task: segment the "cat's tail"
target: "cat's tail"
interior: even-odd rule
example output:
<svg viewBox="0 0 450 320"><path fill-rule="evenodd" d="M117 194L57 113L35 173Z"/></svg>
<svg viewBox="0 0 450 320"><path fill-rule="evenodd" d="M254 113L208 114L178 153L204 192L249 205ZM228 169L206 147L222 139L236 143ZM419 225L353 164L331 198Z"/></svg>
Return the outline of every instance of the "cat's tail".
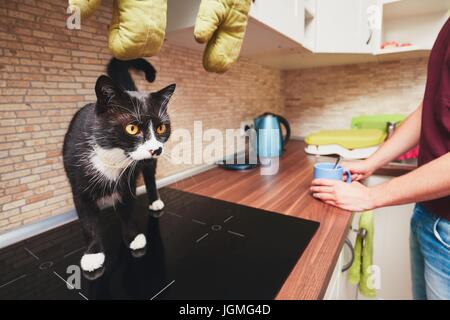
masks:
<svg viewBox="0 0 450 320"><path fill-rule="evenodd" d="M114 58L112 58L108 64L106 69L107 73L113 80L117 85L121 86L124 90L133 91L138 91L134 82L130 74L129 69L133 69L135 70L144 72L146 77L147 81L152 82L156 79L156 70L151 63L146 60L142 58L130 60L125 61Z"/></svg>

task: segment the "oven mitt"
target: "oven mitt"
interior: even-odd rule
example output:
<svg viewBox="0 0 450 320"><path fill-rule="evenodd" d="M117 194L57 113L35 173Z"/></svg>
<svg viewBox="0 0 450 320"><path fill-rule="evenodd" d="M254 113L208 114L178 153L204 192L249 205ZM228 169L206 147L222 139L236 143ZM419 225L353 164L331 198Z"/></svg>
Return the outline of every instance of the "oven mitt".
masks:
<svg viewBox="0 0 450 320"><path fill-rule="evenodd" d="M203 57L203 63L204 67L207 71L221 73L226 72L231 66L238 59L245 34L251 2L251 0L202 0L200 6L196 21L194 32L194 36L197 42L202 43L207 43Z"/></svg>
<svg viewBox="0 0 450 320"><path fill-rule="evenodd" d="M101 0L69 0L68 3L69 3L69 7L77 7L80 9L80 13L82 18L87 18L91 16L100 5L101 4Z"/></svg>
<svg viewBox="0 0 450 320"><path fill-rule="evenodd" d="M122 60L128 60L155 55L160 49L163 43L165 35L167 11L167 0L114 0L113 5L113 14L109 34L109 48L113 56ZM69 0L69 5L79 6L82 17L87 17L91 15L100 4L101 0Z"/></svg>
<svg viewBox="0 0 450 320"><path fill-rule="evenodd" d="M113 6L114 6L112 22L110 29L109 40L109 47L113 55L118 59L127 60L151 56L155 55L160 49L164 41L166 25L167 9L167 0L149 0L145 1L139 0L114 0Z"/></svg>

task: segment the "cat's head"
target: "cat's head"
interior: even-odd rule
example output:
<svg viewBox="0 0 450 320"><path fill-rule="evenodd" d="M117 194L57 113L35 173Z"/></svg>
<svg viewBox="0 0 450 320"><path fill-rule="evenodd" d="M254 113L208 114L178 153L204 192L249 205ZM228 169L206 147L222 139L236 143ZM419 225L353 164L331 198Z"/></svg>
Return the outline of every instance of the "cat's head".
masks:
<svg viewBox="0 0 450 320"><path fill-rule="evenodd" d="M104 75L99 77L96 83L95 91L97 96L96 111L96 125L93 134L95 138L95 142L101 147L107 149L118 148L123 150L127 157L137 161L159 157L162 153L164 148L164 144L169 138L171 131L171 126L169 116L167 110L168 103L175 89L175 84L170 85L157 92L151 93L146 93L126 91L117 86L110 77Z"/></svg>

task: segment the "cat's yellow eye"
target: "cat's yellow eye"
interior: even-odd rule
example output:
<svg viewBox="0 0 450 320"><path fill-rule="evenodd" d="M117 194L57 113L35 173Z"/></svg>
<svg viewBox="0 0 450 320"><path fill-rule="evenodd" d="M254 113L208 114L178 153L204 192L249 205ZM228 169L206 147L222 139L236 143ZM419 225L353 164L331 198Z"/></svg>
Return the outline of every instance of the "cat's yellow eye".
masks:
<svg viewBox="0 0 450 320"><path fill-rule="evenodd" d="M163 134L164 132L165 134L166 128L167 127L163 124L159 125L156 129L156 133L159 135Z"/></svg>
<svg viewBox="0 0 450 320"><path fill-rule="evenodd" d="M128 124L125 128L125 130L128 134L133 135L135 135L139 133L139 129L137 125L132 124Z"/></svg>

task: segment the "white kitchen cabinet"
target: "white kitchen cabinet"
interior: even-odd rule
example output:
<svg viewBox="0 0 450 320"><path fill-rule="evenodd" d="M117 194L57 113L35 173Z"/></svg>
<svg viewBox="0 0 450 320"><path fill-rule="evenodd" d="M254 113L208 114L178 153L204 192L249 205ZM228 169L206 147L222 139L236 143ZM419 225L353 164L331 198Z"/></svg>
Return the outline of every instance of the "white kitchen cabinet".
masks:
<svg viewBox="0 0 450 320"><path fill-rule="evenodd" d="M409 236L410 228L410 221L414 204L387 207L374 210L374 248L373 261L374 265L378 267L380 272L380 288L376 289L377 295L376 299L396 300L397 299L412 299L412 289L410 267ZM342 267L349 261L351 256L348 247L344 246L340 255L324 298L334 300L364 300L368 299L361 294L357 288L349 283L347 277L347 272L342 272ZM386 182L392 177L374 175L366 180L367 185L375 185ZM352 223L352 229L358 229L359 214L355 213ZM348 237L354 245L356 233L350 230Z"/></svg>
<svg viewBox="0 0 450 320"><path fill-rule="evenodd" d="M259 56L269 54L275 54L293 49L304 50L301 44L304 33L303 29L304 17L304 0L284 0L281 2L270 0L256 0L251 6L248 24L244 42L241 53L242 56ZM202 50L204 46L195 42L193 32L196 18L201 0L172 0L168 2L168 18L166 39L170 43L198 50Z"/></svg>
<svg viewBox="0 0 450 320"><path fill-rule="evenodd" d="M327 289L326 294L325 292L324 300L356 300L358 296L358 291L357 287L349 283L347 276L348 276L348 271L343 272L343 267L351 261L351 252L347 245L344 246L338 258L338 260ZM354 237L353 232L349 232L348 236L352 244L354 243Z"/></svg>
<svg viewBox="0 0 450 320"><path fill-rule="evenodd" d="M282 2L270 0L257 0L251 5L250 15L252 18L258 21L289 38L299 43L302 41L303 34L302 33L303 14L302 5L305 0L283 0Z"/></svg>
<svg viewBox="0 0 450 320"><path fill-rule="evenodd" d="M285 0L281 1L267 0L256 0L251 7L249 21L241 53L242 57L249 58L256 63L280 69L293 69L345 64L396 60L404 58L427 57L439 31L449 15L450 0ZM204 46L195 42L193 35L194 25L201 0L169 0L168 5L168 20L166 38L166 42L203 52ZM381 49L381 43L392 42L413 44L408 46Z"/></svg>
<svg viewBox="0 0 450 320"><path fill-rule="evenodd" d="M324 53L371 53L373 49L371 42L367 43L370 35L369 24L369 17L368 8L376 4L376 0L344 0L340 1L330 0L317 0L316 11L316 37L315 52Z"/></svg>
<svg viewBox="0 0 450 320"><path fill-rule="evenodd" d="M339 0L305 0L299 5L304 7L302 18L304 22L303 28L303 45L316 53L336 53L381 55L423 50L430 50L440 29L449 16L450 0ZM381 43L394 42L401 44L412 44L395 48L381 49Z"/></svg>

